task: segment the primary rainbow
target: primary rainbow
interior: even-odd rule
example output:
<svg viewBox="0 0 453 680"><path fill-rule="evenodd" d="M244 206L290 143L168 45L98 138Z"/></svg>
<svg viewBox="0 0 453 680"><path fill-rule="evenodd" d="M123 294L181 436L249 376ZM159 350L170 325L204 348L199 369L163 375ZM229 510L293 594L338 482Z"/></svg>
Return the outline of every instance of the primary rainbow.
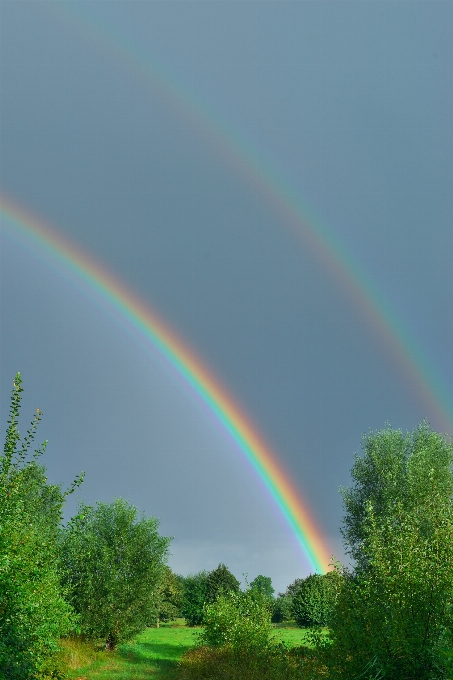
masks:
<svg viewBox="0 0 453 680"><path fill-rule="evenodd" d="M4 196L0 195L0 216L12 235L50 255L80 284L88 285L91 294L95 293L110 310L114 310L123 322L133 327L171 366L207 407L256 472L293 532L311 567L315 572L324 573L328 567L330 556L327 546L319 528L293 485L289 480L275 454L264 441L250 421L219 382L189 347L159 318L157 314L121 281L90 256L50 227Z"/></svg>

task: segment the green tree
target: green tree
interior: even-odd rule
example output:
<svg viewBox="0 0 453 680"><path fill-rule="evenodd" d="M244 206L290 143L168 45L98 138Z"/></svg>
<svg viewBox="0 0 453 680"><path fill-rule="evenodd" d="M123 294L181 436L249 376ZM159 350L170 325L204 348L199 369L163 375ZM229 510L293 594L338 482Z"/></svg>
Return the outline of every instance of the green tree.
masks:
<svg viewBox="0 0 453 680"><path fill-rule="evenodd" d="M271 578L262 575L258 575L250 584L250 589L255 589L259 592L266 597L271 600L273 599L275 590L272 586Z"/></svg>
<svg viewBox="0 0 453 680"><path fill-rule="evenodd" d="M337 586L338 576L336 572L329 572L326 574L312 574L305 578L300 585L292 601L292 611L294 619L300 627L326 626L328 622L335 600Z"/></svg>
<svg viewBox="0 0 453 680"><path fill-rule="evenodd" d="M119 643L128 639L145 628L155 614L160 585L171 539L158 535L158 519L139 516L136 508L123 499L117 499L111 504L98 502L95 508L80 502L77 515L65 528L62 539L62 552L65 562L65 582L70 592L70 600L81 620L81 633L89 638L106 640L106 649L112 649Z"/></svg>
<svg viewBox="0 0 453 680"><path fill-rule="evenodd" d="M182 595L181 614L185 619L187 624L191 627L201 625L203 618L203 610L207 594L207 582L208 574L205 570L186 577L182 577Z"/></svg>
<svg viewBox="0 0 453 680"><path fill-rule="evenodd" d="M220 563L216 569L208 573L207 582L206 601L209 603L213 603L222 595L226 595L230 592L239 592L240 588L240 583L236 578L223 563Z"/></svg>
<svg viewBox="0 0 453 680"><path fill-rule="evenodd" d="M294 598L303 583L304 579L299 578L289 585L284 593L279 593L273 604L272 623L278 623L293 621L293 614L292 607Z"/></svg>
<svg viewBox="0 0 453 680"><path fill-rule="evenodd" d="M65 497L82 479L77 480L65 494L58 485L50 485L47 480L45 470L36 460L45 452L46 442L30 456L29 452L41 417L39 408L23 441L18 430L22 389L20 373L15 376L4 450L0 458L0 677L10 680L27 680L51 673L60 637L70 631L76 622L72 610L65 600L60 581L58 541L58 534Z"/></svg>
<svg viewBox="0 0 453 680"><path fill-rule="evenodd" d="M285 593L279 593L277 597L273 600L272 617L272 623L278 623L287 622L292 620L292 606L293 598Z"/></svg>
<svg viewBox="0 0 453 680"><path fill-rule="evenodd" d="M448 648L452 648L453 616L453 451L451 443L423 423L412 432L406 434L389 428L364 437L364 456L356 459L352 470L353 486L343 492L346 513L343 530L349 553L357 560L354 573L342 572L341 586L330 622L332 645L326 651L333 678L374 677L403 680L427 680L450 677L447 670Z"/></svg>
<svg viewBox="0 0 453 680"><path fill-rule="evenodd" d="M164 566L160 583L157 593L156 604L156 614L152 621L159 627L159 622L167 622L176 619L180 614L182 599L182 585L180 577L173 573L168 565Z"/></svg>

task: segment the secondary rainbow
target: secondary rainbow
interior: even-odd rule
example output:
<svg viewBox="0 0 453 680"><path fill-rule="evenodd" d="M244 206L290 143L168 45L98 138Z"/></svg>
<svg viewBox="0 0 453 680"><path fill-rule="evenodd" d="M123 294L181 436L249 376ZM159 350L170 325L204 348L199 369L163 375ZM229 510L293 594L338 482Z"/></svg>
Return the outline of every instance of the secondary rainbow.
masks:
<svg viewBox="0 0 453 680"><path fill-rule="evenodd" d="M314 255L322 264L327 274L339 284L360 311L362 318L368 325L373 336L378 338L398 372L402 374L410 390L423 405L426 415L435 420L437 426L453 434L453 399L451 390L440 372L395 311L366 274L338 240L311 212L286 180L282 177L216 114L199 101L167 72L153 61L123 34L111 27L102 26L99 21L89 15L85 6L60 2L44 6L51 11L81 38L102 49L114 59L119 67L130 69L135 77L144 87L150 87L160 100L194 129L231 168L243 178L254 191L259 193L265 203L271 206L277 216Z"/></svg>
<svg viewBox="0 0 453 680"><path fill-rule="evenodd" d="M293 484L289 480L275 454L264 441L250 420L214 376L196 355L153 310L122 282L98 262L49 226L4 196L0 196L0 213L3 225L13 236L52 256L78 283L88 285L91 293L97 295L105 305L114 310L124 323L133 327L177 372L192 391L196 393L253 468L276 504L296 538L313 570L321 574L327 570L330 557L327 546L321 532Z"/></svg>

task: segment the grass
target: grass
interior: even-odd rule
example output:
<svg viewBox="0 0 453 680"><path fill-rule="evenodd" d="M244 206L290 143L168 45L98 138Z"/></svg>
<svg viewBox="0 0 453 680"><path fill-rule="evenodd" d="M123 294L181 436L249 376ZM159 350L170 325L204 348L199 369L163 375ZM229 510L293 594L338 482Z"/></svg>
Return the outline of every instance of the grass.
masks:
<svg viewBox="0 0 453 680"><path fill-rule="evenodd" d="M67 669L67 680L167 680L176 679L177 662L185 652L193 646L200 629L187 628L179 621L161 625L160 629L150 628L138 636L130 643L120 646L116 652L107 652L100 648L94 648L92 644L76 640L64 640L62 658ZM303 645L305 631L294 626L278 626L273 634L289 646Z"/></svg>
<svg viewBox="0 0 453 680"><path fill-rule="evenodd" d="M298 627L294 625L295 626L288 626L275 628L273 635L274 637L283 642L289 647L299 646L306 644L305 639L306 633L307 631Z"/></svg>
<svg viewBox="0 0 453 680"><path fill-rule="evenodd" d="M119 646L117 652L107 652L101 649L95 649L90 643L84 643L79 640L63 640L63 660L68 667L67 678L73 680L150 680L166 680L174 677L177 662L184 652L194 645L196 630L188 628L175 624L164 624L160 629L151 628L135 638L131 643Z"/></svg>

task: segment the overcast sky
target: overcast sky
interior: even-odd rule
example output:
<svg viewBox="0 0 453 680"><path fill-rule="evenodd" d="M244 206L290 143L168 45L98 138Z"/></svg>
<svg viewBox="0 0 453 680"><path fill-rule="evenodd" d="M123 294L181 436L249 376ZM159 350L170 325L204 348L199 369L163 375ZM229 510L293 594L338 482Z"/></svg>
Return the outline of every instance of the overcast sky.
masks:
<svg viewBox="0 0 453 680"><path fill-rule="evenodd" d="M343 558L339 529L342 515L339 487L350 482L349 472L363 433L390 424L406 431L427 417L434 428L452 432L453 242L452 214L453 10L452 2L234 2L184 1L37 2L1 0L1 144L0 189L38 218L47 221L100 261L152 305L211 368L271 446L317 519L332 552ZM156 353L148 352L92 300L44 260L33 245L25 246L7 229L1 240L1 424L4 433L12 378L20 370L24 381L23 431L37 406L45 413L37 440L50 440L44 461L52 481L67 484L83 469L87 478L79 494L87 503L122 496L161 521L161 532L174 536L170 565L181 574L226 563L237 576L271 575L277 591L310 570L291 533L231 442L164 366ZM382 339L356 299L305 238L296 235L266 189L254 182L241 153L286 189L365 274L386 311L404 329L406 348L418 347L419 364L444 393L443 407L451 413L449 423L425 399L428 389L414 388L398 357Z"/></svg>

